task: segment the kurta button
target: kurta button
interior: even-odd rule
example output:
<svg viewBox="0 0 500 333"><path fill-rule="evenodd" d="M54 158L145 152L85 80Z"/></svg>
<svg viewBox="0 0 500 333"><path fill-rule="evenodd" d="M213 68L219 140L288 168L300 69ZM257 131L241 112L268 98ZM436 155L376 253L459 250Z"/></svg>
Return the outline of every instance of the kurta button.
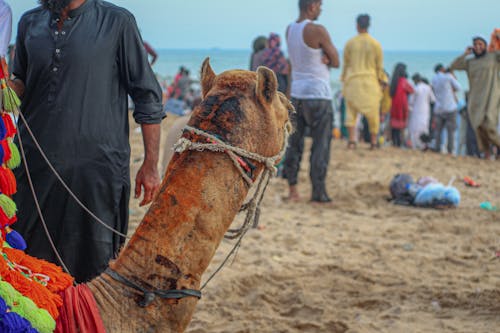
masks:
<svg viewBox="0 0 500 333"><path fill-rule="evenodd" d="M55 66L53 69L54 72L57 72L58 70L57 66L56 68Z"/></svg>
<svg viewBox="0 0 500 333"><path fill-rule="evenodd" d="M58 35L60 33L57 31L55 31L55 35Z"/></svg>
<svg viewBox="0 0 500 333"><path fill-rule="evenodd" d="M62 31L61 34L64 35L67 33L64 31Z"/></svg>
<svg viewBox="0 0 500 333"><path fill-rule="evenodd" d="M55 51L58 55L60 53L60 49L56 49Z"/></svg>

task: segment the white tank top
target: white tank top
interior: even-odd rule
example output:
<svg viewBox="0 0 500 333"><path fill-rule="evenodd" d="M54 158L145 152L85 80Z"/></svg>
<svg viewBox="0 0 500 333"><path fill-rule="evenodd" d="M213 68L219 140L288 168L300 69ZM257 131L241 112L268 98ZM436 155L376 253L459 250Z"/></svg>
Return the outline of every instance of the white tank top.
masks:
<svg viewBox="0 0 500 333"><path fill-rule="evenodd" d="M303 32L306 25L313 21L305 20L299 23L295 22L289 25L287 39L288 51L292 69L292 73L291 96L298 99L323 99L332 100L332 95L330 81L330 72L328 66L322 63L322 57L323 53L322 49L313 49L306 44L303 37Z"/></svg>

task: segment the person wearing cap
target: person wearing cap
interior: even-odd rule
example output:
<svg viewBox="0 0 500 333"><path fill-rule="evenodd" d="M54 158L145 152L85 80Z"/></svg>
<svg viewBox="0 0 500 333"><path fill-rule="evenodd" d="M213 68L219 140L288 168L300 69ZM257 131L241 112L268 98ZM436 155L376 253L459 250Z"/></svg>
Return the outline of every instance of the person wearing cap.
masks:
<svg viewBox="0 0 500 333"><path fill-rule="evenodd" d="M462 88L454 76L446 70L442 64L435 65L435 72L436 74L432 80L431 86L432 85L436 99L436 103L434 109L434 119L436 126L434 136L436 140L435 150L440 153L441 145L442 131L446 128L448 136L447 149L447 153L453 153L455 145L456 120L458 112L458 103L455 93Z"/></svg>
<svg viewBox="0 0 500 333"><path fill-rule="evenodd" d="M413 94L410 99L410 111L408 127L409 134L412 148L425 149L426 145L421 139L422 135L429 135L429 126L431 111L431 103L435 103L435 96L430 86L424 82L420 74L416 73L411 77L415 85Z"/></svg>
<svg viewBox="0 0 500 333"><path fill-rule="evenodd" d="M377 143L377 137L380 125L380 110L383 93L381 83L387 84L388 79L383 68L383 55L382 48L379 42L372 37L368 32L370 24L370 15L362 14L356 18L358 35L348 41L344 49L344 62L341 80L343 83L343 92L346 102L346 116L345 125L349 131L349 141L348 148L354 148L356 145L356 130L355 130L358 114L364 115L367 120L370 133L371 148L375 148Z"/></svg>
<svg viewBox="0 0 500 333"><path fill-rule="evenodd" d="M463 70L467 72L470 87L468 107L467 111L473 128L476 134L477 141L479 150L484 153L484 158L490 158L489 149L491 145L500 146L500 137L497 130L500 106L500 51L491 52L487 52L487 43L486 39L480 36L473 37L473 46L467 48L464 54L455 59L451 66L451 70Z"/></svg>

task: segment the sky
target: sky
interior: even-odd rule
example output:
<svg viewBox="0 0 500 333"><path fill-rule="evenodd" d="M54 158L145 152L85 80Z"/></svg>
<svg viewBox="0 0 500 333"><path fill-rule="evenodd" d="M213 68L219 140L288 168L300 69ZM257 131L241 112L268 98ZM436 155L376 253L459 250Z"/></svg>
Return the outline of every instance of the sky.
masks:
<svg viewBox="0 0 500 333"><path fill-rule="evenodd" d="M488 39L494 28L500 26L500 0L323 0L323 10L318 23L324 25L330 33L333 43L341 50L348 39L355 35L355 17L361 13L369 13L372 18L371 34L382 43L384 50L405 51L448 51L464 50L471 42L471 35L483 35ZM298 17L298 0L109 0L131 11L135 16L144 39L158 49L249 49L254 38L259 35L268 35L271 31L284 35L287 25ZM38 5L36 0L5 0L12 6L15 25L23 12ZM17 30L14 26L14 37Z"/></svg>

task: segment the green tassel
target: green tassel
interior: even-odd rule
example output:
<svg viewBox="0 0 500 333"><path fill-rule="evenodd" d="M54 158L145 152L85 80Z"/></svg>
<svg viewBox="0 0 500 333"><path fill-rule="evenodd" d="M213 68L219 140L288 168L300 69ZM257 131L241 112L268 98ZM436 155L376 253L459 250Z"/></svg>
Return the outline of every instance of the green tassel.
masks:
<svg viewBox="0 0 500 333"><path fill-rule="evenodd" d="M19 152L18 148L14 142L10 139L8 141L8 145L11 151L11 157L6 163L7 167L12 170L20 166L21 162L20 152Z"/></svg>
<svg viewBox="0 0 500 333"><path fill-rule="evenodd" d="M16 213L17 209L16 205L14 201L4 194L0 194L0 207L4 212L9 219L13 217Z"/></svg>
<svg viewBox="0 0 500 333"><path fill-rule="evenodd" d="M34 302L17 291L8 283L4 281L0 281L0 295L11 309L11 310L30 322L33 327L41 333L52 333L56 327L56 323L55 321L46 310L38 308Z"/></svg>
<svg viewBox="0 0 500 333"><path fill-rule="evenodd" d="M14 91L13 89L8 86L6 86L6 87L2 89L3 101L3 109L10 112L13 112L18 109L21 103L17 95Z"/></svg>

